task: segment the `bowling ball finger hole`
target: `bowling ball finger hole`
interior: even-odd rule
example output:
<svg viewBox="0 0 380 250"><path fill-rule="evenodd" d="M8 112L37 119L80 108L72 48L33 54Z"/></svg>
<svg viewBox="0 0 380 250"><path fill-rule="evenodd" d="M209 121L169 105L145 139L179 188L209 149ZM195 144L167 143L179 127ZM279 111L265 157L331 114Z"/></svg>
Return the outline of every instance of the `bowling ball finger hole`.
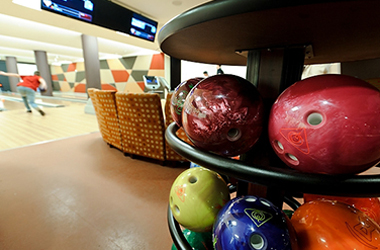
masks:
<svg viewBox="0 0 380 250"><path fill-rule="evenodd" d="M315 126L319 125L323 122L323 118L322 114L321 114L317 112L312 112L314 113L310 113L307 117L307 123L310 125Z"/></svg>
<svg viewBox="0 0 380 250"><path fill-rule="evenodd" d="M235 128L231 128L227 133L227 139L230 141L234 141L238 140L241 136L241 131L239 129Z"/></svg>
<svg viewBox="0 0 380 250"><path fill-rule="evenodd" d="M198 178L194 176L190 176L189 179L189 181L191 184L195 184L198 180Z"/></svg>
<svg viewBox="0 0 380 250"><path fill-rule="evenodd" d="M255 197L247 197L245 200L248 202L256 202L257 200L257 198Z"/></svg>
<svg viewBox="0 0 380 250"><path fill-rule="evenodd" d="M262 236L258 234L252 234L250 238L250 243L253 248L253 249L257 249L258 250L263 249L263 248L265 244L265 242Z"/></svg>
<svg viewBox="0 0 380 250"><path fill-rule="evenodd" d="M288 153L286 153L285 156L285 158L289 163L293 165L298 165L299 163L299 159L298 161L297 157L292 154Z"/></svg>
<svg viewBox="0 0 380 250"><path fill-rule="evenodd" d="M178 206L176 204L174 207L174 212L177 216L178 215L180 214L180 210Z"/></svg>
<svg viewBox="0 0 380 250"><path fill-rule="evenodd" d="M282 153L284 152L284 148L281 142L276 140L273 144L275 149L278 153Z"/></svg>
<svg viewBox="0 0 380 250"><path fill-rule="evenodd" d="M268 207L271 207L270 203L268 203L268 202L264 200L260 200L261 204L262 204Z"/></svg>

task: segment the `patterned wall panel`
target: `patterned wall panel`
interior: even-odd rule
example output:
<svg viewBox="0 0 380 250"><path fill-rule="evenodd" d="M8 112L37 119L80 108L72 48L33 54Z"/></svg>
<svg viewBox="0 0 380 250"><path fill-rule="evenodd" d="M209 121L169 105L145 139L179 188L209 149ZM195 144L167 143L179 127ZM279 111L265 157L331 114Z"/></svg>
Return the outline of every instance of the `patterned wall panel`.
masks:
<svg viewBox="0 0 380 250"><path fill-rule="evenodd" d="M107 62L109 66L110 69L117 70L125 70L126 68L122 63L120 60L108 59Z"/></svg>
<svg viewBox="0 0 380 250"><path fill-rule="evenodd" d="M100 60L101 76L102 89L111 89L123 92L143 93L144 89L143 75L161 76L165 77L164 62L164 54L160 54L126 57L118 59L114 59ZM86 89L86 80L85 76L84 62L77 62L79 63L66 64L59 66L51 66L53 89L59 91L81 92L85 93Z"/></svg>
<svg viewBox="0 0 380 250"><path fill-rule="evenodd" d="M151 62L150 69L153 70L163 70L164 68L164 54L160 53L162 54L157 54L153 55Z"/></svg>
<svg viewBox="0 0 380 250"><path fill-rule="evenodd" d="M83 71L85 71L84 64L84 62L81 62L77 63L77 70L78 72Z"/></svg>
<svg viewBox="0 0 380 250"><path fill-rule="evenodd" d="M134 56L132 57L128 57L119 59L119 60L123 65L125 69L132 69L137 57L138 56Z"/></svg>
<svg viewBox="0 0 380 250"><path fill-rule="evenodd" d="M113 74L113 78L116 84L116 82L127 82L129 77L129 72L128 74L127 70L111 70L112 76Z"/></svg>
<svg viewBox="0 0 380 250"><path fill-rule="evenodd" d="M153 57L153 55L146 55L142 56L138 56L135 61L132 67L133 70L146 70L150 69L151 62Z"/></svg>
<svg viewBox="0 0 380 250"><path fill-rule="evenodd" d="M101 79L101 83L103 83L114 84L115 82L114 77L113 79L113 75L111 71L112 70L106 69L101 69L100 72Z"/></svg>

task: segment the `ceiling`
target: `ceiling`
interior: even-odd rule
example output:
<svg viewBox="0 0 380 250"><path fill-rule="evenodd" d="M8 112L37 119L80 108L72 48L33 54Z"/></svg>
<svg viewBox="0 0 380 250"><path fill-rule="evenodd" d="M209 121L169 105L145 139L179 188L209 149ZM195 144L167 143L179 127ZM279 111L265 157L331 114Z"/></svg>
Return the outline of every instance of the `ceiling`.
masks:
<svg viewBox="0 0 380 250"><path fill-rule="evenodd" d="M161 52L158 42L154 43L130 36L123 35L119 34L114 31L46 11L40 10L40 0L2 0L2 5L0 9L0 60L4 60L8 56L12 56L16 57L18 62L24 62L35 63L34 51L39 50L46 51L49 64L58 64L83 61L81 36L82 34L98 37L99 59L119 58L125 56L139 55L157 53ZM188 9L209 1L203 0L157 0L153 1L143 0L111 0L114 2L157 21L159 29L172 18Z"/></svg>

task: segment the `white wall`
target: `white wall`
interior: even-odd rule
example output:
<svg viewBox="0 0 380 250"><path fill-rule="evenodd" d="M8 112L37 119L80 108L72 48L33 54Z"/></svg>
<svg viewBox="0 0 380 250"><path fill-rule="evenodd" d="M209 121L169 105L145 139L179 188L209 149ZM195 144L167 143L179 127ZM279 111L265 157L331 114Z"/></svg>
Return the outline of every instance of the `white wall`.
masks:
<svg viewBox="0 0 380 250"><path fill-rule="evenodd" d="M36 70L37 72L37 66L35 64L31 64L17 63L18 73L19 75L24 76L29 75L33 75Z"/></svg>
<svg viewBox="0 0 380 250"><path fill-rule="evenodd" d="M304 68L301 79L303 79L314 76L318 75L327 74L341 74L341 64L339 63L332 63L328 64L322 64L306 65Z"/></svg>
<svg viewBox="0 0 380 250"><path fill-rule="evenodd" d="M181 63L181 82L195 77L204 77L202 72L207 71L209 75L210 76L215 75L217 70L216 65L190 62L182 60ZM222 67L221 67L225 74L231 74L239 76L243 78L246 78L246 66L232 66L222 65Z"/></svg>

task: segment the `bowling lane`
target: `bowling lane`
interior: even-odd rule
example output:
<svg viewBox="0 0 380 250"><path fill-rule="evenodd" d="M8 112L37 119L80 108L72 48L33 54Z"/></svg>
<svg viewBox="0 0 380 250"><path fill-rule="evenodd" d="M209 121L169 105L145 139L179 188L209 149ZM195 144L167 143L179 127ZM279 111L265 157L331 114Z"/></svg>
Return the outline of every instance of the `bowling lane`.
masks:
<svg viewBox="0 0 380 250"><path fill-rule="evenodd" d="M0 110L4 112L7 111L12 110L16 110L25 109L25 107L23 103L21 102L12 101L3 99L0 97Z"/></svg>
<svg viewBox="0 0 380 250"><path fill-rule="evenodd" d="M66 94L62 92L56 92L51 96L43 96L38 93L36 95L35 102L39 105L43 107L50 108L57 108L67 106L74 102L85 103L87 102L87 94L83 93L68 93ZM25 109L21 96L17 93L7 92L0 92L0 111L4 111L15 110Z"/></svg>

